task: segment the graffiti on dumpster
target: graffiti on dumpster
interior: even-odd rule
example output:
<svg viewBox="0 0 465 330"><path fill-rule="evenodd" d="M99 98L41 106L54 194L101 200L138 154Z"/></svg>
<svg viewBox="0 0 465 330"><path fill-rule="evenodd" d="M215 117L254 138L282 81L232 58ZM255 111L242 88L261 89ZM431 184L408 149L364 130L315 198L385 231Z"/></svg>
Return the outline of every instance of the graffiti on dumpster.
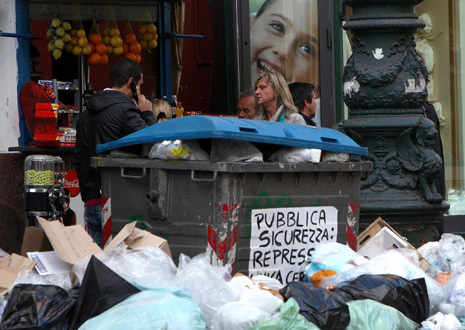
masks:
<svg viewBox="0 0 465 330"><path fill-rule="evenodd" d="M220 217L224 220L237 220L239 207L240 204L236 203L229 204L227 203L216 203L215 201L214 205L214 209L218 212Z"/></svg>
<svg viewBox="0 0 465 330"><path fill-rule="evenodd" d="M302 279L306 262L311 255L316 245L320 243L333 242L337 240L337 228L338 210L332 206L321 206L317 207L280 208L268 209L254 209L251 213L251 232L249 266L249 275L263 274L277 279L283 283L288 283Z"/></svg>
<svg viewBox="0 0 465 330"><path fill-rule="evenodd" d="M211 256L211 260L214 265L223 265L226 263L233 264L235 260L235 256L237 243L238 239L238 224L236 224L233 229L229 236L218 233L214 228L209 225L207 227L208 242L207 253Z"/></svg>

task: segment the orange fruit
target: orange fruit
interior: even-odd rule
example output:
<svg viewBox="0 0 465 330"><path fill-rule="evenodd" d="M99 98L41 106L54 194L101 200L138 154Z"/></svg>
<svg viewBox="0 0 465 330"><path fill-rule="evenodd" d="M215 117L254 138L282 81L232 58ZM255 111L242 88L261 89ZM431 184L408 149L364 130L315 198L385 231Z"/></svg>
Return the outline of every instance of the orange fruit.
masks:
<svg viewBox="0 0 465 330"><path fill-rule="evenodd" d="M127 43L124 43L123 46L123 51L125 54L129 52L129 47Z"/></svg>
<svg viewBox="0 0 465 330"><path fill-rule="evenodd" d="M101 55L100 62L102 64L108 64L109 60L108 55L104 54L105 55Z"/></svg>
<svg viewBox="0 0 465 330"><path fill-rule="evenodd" d="M131 53L140 54L142 49L141 44L138 43L138 42L134 42L130 44L129 49Z"/></svg>
<svg viewBox="0 0 465 330"><path fill-rule="evenodd" d="M96 53L92 53L88 58L88 64L90 65L94 65L100 63L101 59L101 58L100 54Z"/></svg>
<svg viewBox="0 0 465 330"><path fill-rule="evenodd" d="M127 33L124 39L125 42L129 44L130 44L137 41L136 36L134 33L129 33L128 35Z"/></svg>
<svg viewBox="0 0 465 330"><path fill-rule="evenodd" d="M124 56L130 60L135 61L133 62L137 62L137 59L136 54L130 53L128 53Z"/></svg>
<svg viewBox="0 0 465 330"><path fill-rule="evenodd" d="M97 53L100 53L98 54L102 55L106 54L107 49L105 45L103 43L99 43L95 48Z"/></svg>
<svg viewBox="0 0 465 330"><path fill-rule="evenodd" d="M142 59L140 54L136 54L136 56L135 54L136 58L135 62L140 63L141 63L141 61Z"/></svg>
<svg viewBox="0 0 465 330"><path fill-rule="evenodd" d="M91 33L89 37L90 41L96 45L101 43L102 42L102 38L100 34L96 33Z"/></svg>
<svg viewBox="0 0 465 330"><path fill-rule="evenodd" d="M94 53L95 51L95 46L92 42L90 45L91 51L91 53Z"/></svg>

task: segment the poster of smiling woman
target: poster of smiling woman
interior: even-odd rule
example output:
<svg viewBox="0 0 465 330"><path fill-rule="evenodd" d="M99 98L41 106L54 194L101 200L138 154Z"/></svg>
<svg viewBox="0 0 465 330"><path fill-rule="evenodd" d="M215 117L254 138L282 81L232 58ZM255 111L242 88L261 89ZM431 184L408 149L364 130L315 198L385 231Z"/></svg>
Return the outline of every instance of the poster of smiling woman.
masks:
<svg viewBox="0 0 465 330"><path fill-rule="evenodd" d="M288 83L295 82L307 82L319 86L319 48L318 25L318 0L249 0L251 23L250 31L251 35L251 75L253 84L260 72L267 69L280 72L286 79Z"/></svg>

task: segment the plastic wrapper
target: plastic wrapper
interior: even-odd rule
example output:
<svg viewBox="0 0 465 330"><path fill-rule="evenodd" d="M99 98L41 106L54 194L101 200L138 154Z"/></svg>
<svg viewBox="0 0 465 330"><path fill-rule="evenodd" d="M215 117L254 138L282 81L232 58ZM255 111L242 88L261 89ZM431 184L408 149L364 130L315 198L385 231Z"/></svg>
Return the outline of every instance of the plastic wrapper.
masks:
<svg viewBox="0 0 465 330"><path fill-rule="evenodd" d="M439 242L439 249L438 258L440 263L441 271L449 273L455 273L463 269L465 265L465 239L459 235L447 234L442 234L441 238Z"/></svg>
<svg viewBox="0 0 465 330"><path fill-rule="evenodd" d="M461 324L455 315L451 314L445 314L438 312L421 323L421 330L461 330Z"/></svg>
<svg viewBox="0 0 465 330"><path fill-rule="evenodd" d="M279 280L263 275L257 275L253 276L252 280L262 288L279 291L279 290L283 288L284 286Z"/></svg>
<svg viewBox="0 0 465 330"><path fill-rule="evenodd" d="M156 247L147 246L142 248L130 249L124 246L122 246L98 255L97 258L124 279L130 282L134 282L141 285L148 286L169 286L174 285L176 271L176 267L170 257L160 249ZM73 271L81 284L88 262L88 258L76 263L73 267Z"/></svg>
<svg viewBox="0 0 465 330"><path fill-rule="evenodd" d="M227 273L228 269L225 267L215 267L210 264L208 256L204 253L191 259L185 256L181 255L176 279L177 285L188 290L192 296L194 300L199 306L206 320L208 326L210 326L214 316L221 307L228 303L239 300L239 293L234 292L227 283L230 278Z"/></svg>
<svg viewBox="0 0 465 330"><path fill-rule="evenodd" d="M340 286L330 290L319 288L307 283L301 282L295 282L291 283L284 289L280 291L286 299L294 298L300 306L301 313L311 322L323 329L335 329L344 328L348 325L350 320L348 307L346 302L350 301L368 299L374 300L397 309L410 319L418 323L424 320L429 314L429 301L424 279L420 279L409 281L396 275L362 275L354 280L342 283Z"/></svg>
<svg viewBox="0 0 465 330"><path fill-rule="evenodd" d="M430 299L431 312L435 312L438 308L440 303L445 300L445 292L441 286L434 279L429 276L421 269L413 264L396 249L392 249L371 259L365 263L348 271L340 273L335 276L328 278L323 282L322 286L326 287L330 285L336 286L345 281L352 280L364 274L391 274L399 276L409 280L424 278L428 291L429 301Z"/></svg>
<svg viewBox="0 0 465 330"><path fill-rule="evenodd" d="M419 325L411 320L394 308L372 300L358 300L346 303L349 307L350 317L350 322L346 330L370 329L383 330L416 330Z"/></svg>
<svg viewBox="0 0 465 330"><path fill-rule="evenodd" d="M149 158L155 159L168 160L189 160L204 161L209 160L208 154L201 148L196 140L175 140L173 141L167 140L161 142L155 143L152 147L149 153Z"/></svg>
<svg viewBox="0 0 465 330"><path fill-rule="evenodd" d="M299 306L295 300L291 298L285 303L281 305L280 310L278 315L268 320L258 323L249 330L281 330L285 329L294 330L318 330L319 328L315 325L306 320L303 316L299 314Z"/></svg>
<svg viewBox="0 0 465 330"><path fill-rule="evenodd" d="M263 156L262 152L258 149L251 143L246 141L242 141L225 139L212 139L211 161L216 162L263 162Z"/></svg>
<svg viewBox="0 0 465 330"><path fill-rule="evenodd" d="M122 301L135 294L141 291L126 281L106 266L94 256L92 256L86 270L78 298L73 313L71 324L71 329L76 329L89 319L94 317L104 312Z"/></svg>
<svg viewBox="0 0 465 330"><path fill-rule="evenodd" d="M446 288L446 293L448 297L448 301L454 306L454 314L460 317L465 317L465 272L461 273L462 274L457 274L454 278L450 280L450 282Z"/></svg>
<svg viewBox="0 0 465 330"><path fill-rule="evenodd" d="M57 286L63 289L68 292L75 286L78 284L73 277L72 273L64 273L48 275L39 275L34 268L31 270L25 270L19 273L13 285L20 284L48 285L52 285Z"/></svg>
<svg viewBox="0 0 465 330"><path fill-rule="evenodd" d="M307 282L311 282L317 286L320 286L324 278L336 275L338 273L344 272L364 263L369 259L359 255L346 245L334 242L327 243L318 245L313 253L311 262L305 271L305 279Z"/></svg>
<svg viewBox="0 0 465 330"><path fill-rule="evenodd" d="M300 163L311 162L316 163L320 162L321 158L322 151L320 149L302 148L297 148L285 147L280 149L269 157L269 161L273 162L292 163Z"/></svg>
<svg viewBox="0 0 465 330"><path fill-rule="evenodd" d="M9 294L8 301L2 316L1 330L18 329L35 329L60 330L68 329L69 314L75 303L75 299L69 296L65 290L57 286L47 285L17 284Z"/></svg>
<svg viewBox="0 0 465 330"><path fill-rule="evenodd" d="M202 330L206 329L205 320L198 306L193 300L189 293L184 290L177 288L163 287L165 288L154 288L146 289L141 292L130 297L101 314L85 322L79 329L82 330L91 330L95 329L104 330L153 330L157 329L162 330Z"/></svg>

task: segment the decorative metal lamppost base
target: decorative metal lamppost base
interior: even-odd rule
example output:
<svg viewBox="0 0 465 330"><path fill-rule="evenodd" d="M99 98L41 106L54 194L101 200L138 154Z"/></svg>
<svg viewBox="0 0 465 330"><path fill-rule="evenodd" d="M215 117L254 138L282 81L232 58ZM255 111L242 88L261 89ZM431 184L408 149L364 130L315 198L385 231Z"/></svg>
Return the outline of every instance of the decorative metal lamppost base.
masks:
<svg viewBox="0 0 465 330"><path fill-rule="evenodd" d="M361 183L361 228L381 216L394 225L434 225L441 228L442 216L449 207L435 187L440 177L443 161L433 148L438 133L433 123L424 116L423 107L427 99L427 85L428 74L422 60L415 50L414 34L416 29L424 25L414 14L414 6L423 0L345 0L345 5L352 6L353 14L344 27L351 35L353 54L344 69L344 100L349 108L349 119L341 124L344 131L362 145L369 148L369 156L365 159L373 161L373 170L364 177Z"/></svg>

